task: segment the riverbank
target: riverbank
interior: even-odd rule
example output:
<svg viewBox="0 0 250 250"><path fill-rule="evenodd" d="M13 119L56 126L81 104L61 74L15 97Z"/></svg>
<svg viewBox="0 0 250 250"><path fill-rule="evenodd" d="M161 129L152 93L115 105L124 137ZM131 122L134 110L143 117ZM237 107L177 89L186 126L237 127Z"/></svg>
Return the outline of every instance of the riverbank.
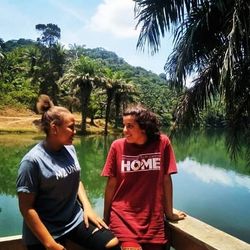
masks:
<svg viewBox="0 0 250 250"><path fill-rule="evenodd" d="M10 108L0 109L0 133L39 133L39 129L37 126L41 117L41 115L35 113L30 110L21 109L21 110L14 109ZM87 120L87 133L92 134L102 134L104 130L104 120L100 119L96 119L94 124L90 124L90 120L88 118ZM77 132L80 131L81 119L81 115L78 113L74 113L74 115L76 119L76 126Z"/></svg>

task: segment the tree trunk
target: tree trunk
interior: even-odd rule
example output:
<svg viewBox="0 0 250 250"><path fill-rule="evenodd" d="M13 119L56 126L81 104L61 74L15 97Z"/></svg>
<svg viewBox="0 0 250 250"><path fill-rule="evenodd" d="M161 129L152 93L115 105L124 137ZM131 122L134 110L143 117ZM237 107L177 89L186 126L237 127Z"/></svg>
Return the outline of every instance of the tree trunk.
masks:
<svg viewBox="0 0 250 250"><path fill-rule="evenodd" d="M105 120L105 124L104 135L107 135L108 133L108 125L110 110L112 100L113 92L111 91L107 91L107 102L106 111Z"/></svg>
<svg viewBox="0 0 250 250"><path fill-rule="evenodd" d="M86 126L87 120L88 106L92 89L92 86L90 81L86 82L88 83L84 83L80 84L81 100L81 114L82 118L81 127L81 134L83 134L83 135L87 133Z"/></svg>

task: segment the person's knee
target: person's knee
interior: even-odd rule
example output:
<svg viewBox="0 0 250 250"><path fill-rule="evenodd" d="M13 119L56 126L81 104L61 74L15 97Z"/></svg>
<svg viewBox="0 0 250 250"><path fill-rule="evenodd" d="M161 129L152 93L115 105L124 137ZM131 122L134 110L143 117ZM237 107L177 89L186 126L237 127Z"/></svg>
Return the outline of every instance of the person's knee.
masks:
<svg viewBox="0 0 250 250"><path fill-rule="evenodd" d="M118 238L115 237L109 241L105 246L105 248L110 249L108 248L112 248L118 246L119 242Z"/></svg>
<svg viewBox="0 0 250 250"><path fill-rule="evenodd" d="M136 242L122 242L121 245L121 250L142 250L142 249L141 245Z"/></svg>
<svg viewBox="0 0 250 250"><path fill-rule="evenodd" d="M142 250L142 248L140 247L122 247L121 250Z"/></svg>

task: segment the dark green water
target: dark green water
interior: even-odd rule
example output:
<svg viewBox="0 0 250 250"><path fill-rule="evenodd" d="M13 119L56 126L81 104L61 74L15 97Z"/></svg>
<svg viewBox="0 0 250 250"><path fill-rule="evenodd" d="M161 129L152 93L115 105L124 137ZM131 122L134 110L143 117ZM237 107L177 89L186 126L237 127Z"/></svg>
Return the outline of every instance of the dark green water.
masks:
<svg viewBox="0 0 250 250"><path fill-rule="evenodd" d="M180 209L197 218L245 241L250 244L250 168L247 168L246 163L240 158L236 164L231 162L224 145L224 136L213 134L197 134L189 138L181 137L173 141L173 146L175 151L178 164L178 174L173 176L174 188L174 204L175 208ZM18 208L15 190L15 181L19 162L24 154L43 137L31 135L0 135L0 237L19 234L21 233L22 221ZM90 136L92 137L77 137L74 142L82 169L82 179L87 190L90 199L97 212L102 216L103 202L103 192L105 184L105 178L101 177L100 174L102 168L110 145L115 137Z"/></svg>

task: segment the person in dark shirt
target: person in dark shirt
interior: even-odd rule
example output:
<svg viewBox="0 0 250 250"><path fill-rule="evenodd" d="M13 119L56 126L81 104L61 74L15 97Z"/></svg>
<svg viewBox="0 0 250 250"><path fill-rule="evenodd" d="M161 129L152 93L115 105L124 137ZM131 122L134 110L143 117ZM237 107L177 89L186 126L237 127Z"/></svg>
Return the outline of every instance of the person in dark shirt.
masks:
<svg viewBox="0 0 250 250"><path fill-rule="evenodd" d="M41 129L45 132L46 136L44 140L35 145L21 160L16 183L20 210L24 219L23 228L23 240L28 250L61 250L66 249L65 246L66 239L69 239L84 247L95 250L108 249L121 249L118 245L118 240L111 232L105 223L93 210L86 194L83 184L80 179L80 166L77 158L75 149L72 144L75 133L75 120L73 114L63 107L55 106L47 95L41 95L38 101L37 106L38 111L42 113L41 124Z"/></svg>

